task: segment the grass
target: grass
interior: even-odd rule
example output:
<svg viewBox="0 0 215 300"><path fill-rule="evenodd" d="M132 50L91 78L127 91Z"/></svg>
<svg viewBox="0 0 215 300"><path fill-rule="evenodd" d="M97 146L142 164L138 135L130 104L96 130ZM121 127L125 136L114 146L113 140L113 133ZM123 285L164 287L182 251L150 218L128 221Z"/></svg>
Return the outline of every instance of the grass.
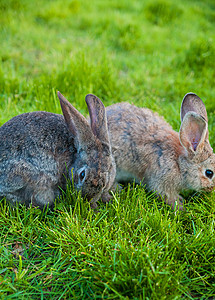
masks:
<svg viewBox="0 0 215 300"><path fill-rule="evenodd" d="M214 38L215 6L213 0L177 2L172 0L140 1L114 0L104 1L94 0L90 1L78 0L52 1L0 0L1 17L0 80L0 125L15 115L28 111L43 110L60 113L60 106L56 97L56 91L60 90L83 114L88 114L84 98L87 93L94 93L101 98L106 106L118 101L128 101L140 106L145 106L157 111L178 131L180 124L180 104L183 97L189 90L197 93L204 101L208 110L210 139L211 145L215 146L214 96L215 54ZM213 299L215 295L215 241L214 226L215 198L214 193L186 197L186 213L174 213L166 204L157 201L141 187L130 184L119 194L114 194L112 203L106 205L99 203L100 212L96 214L89 208L89 204L69 187L63 199L57 201L54 211L41 211L35 208L17 207L12 209L4 200L0 200L0 294L3 299L202 299Z"/></svg>

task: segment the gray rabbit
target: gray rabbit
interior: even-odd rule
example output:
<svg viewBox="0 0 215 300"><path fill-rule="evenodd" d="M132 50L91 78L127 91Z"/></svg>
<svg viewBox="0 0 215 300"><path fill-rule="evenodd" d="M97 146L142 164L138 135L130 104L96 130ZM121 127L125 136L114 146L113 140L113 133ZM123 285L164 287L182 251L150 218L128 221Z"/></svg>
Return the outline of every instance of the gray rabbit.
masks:
<svg viewBox="0 0 215 300"><path fill-rule="evenodd" d="M69 179L74 181L74 187L90 200L92 209L98 205L96 203L100 197L104 202L109 201L110 196L108 192L114 182L116 170L114 160L112 156L110 142L107 127L107 121L105 108L100 99L93 95L86 95L86 101L90 115L91 126L87 121L58 91L58 94L63 114L64 116L48 112L34 112L21 114L13 118L0 127L0 198L6 197L6 199L13 203L17 202L28 204L32 204L41 208L48 205L52 208L54 199L60 195L60 189L66 189L66 175Z"/></svg>
<svg viewBox="0 0 215 300"><path fill-rule="evenodd" d="M194 190L198 191L202 190L209 191L213 190L215 186L215 155L209 143L208 136L208 120L205 106L201 99L196 95L192 93L187 93L184 98L181 107L181 127L179 133L175 132L169 124L164 121L164 119L157 114L146 108L141 108L125 103L114 104L106 108L112 151L116 164L117 171L116 176L116 182L141 181L150 190L156 191L158 195L162 196L168 204L181 210L183 209L182 197L178 194L184 190Z"/></svg>

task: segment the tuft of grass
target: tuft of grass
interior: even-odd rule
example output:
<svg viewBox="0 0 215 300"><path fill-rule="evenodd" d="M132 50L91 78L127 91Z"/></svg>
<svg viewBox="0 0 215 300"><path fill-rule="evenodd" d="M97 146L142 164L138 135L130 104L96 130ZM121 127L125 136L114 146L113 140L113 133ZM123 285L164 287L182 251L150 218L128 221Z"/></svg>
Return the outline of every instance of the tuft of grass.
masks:
<svg viewBox="0 0 215 300"><path fill-rule="evenodd" d="M171 1L158 0L158 1L149 2L146 6L145 9L145 14L147 19L156 25L160 25L161 26L166 25L172 22L176 19L181 17L183 10L176 4L175 4Z"/></svg>
<svg viewBox="0 0 215 300"><path fill-rule="evenodd" d="M203 68L209 68L213 69L215 66L215 49L213 45L212 40L204 39L206 38L202 39L201 38L199 39L191 42L189 47L187 51L185 52L184 63L187 67L188 68L195 71L199 77Z"/></svg>

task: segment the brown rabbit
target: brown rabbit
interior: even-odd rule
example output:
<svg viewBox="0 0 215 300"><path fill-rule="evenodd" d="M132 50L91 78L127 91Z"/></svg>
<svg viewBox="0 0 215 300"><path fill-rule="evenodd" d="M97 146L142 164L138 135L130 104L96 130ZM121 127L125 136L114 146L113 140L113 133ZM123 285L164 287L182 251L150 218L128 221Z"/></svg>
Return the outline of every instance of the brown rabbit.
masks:
<svg viewBox="0 0 215 300"><path fill-rule="evenodd" d="M139 108L133 105L126 103L115 104L107 107L108 126L109 130L113 155L115 159L117 171L116 178L116 182L126 182L135 180L144 183L149 190L156 191L158 195L163 197L168 204L181 210L183 209L182 197L178 194L184 190L211 191L215 186L215 156L208 140L208 121L205 107L201 99L196 95L192 93L187 93L184 98L181 107L181 127L179 133L175 132L169 124L164 121L164 119L157 114L146 108Z"/></svg>
<svg viewBox="0 0 215 300"><path fill-rule="evenodd" d="M116 170L114 160L112 156L110 142L107 127L107 121L105 108L100 99L93 95L86 95L86 101L90 113L91 127L83 116L58 92L58 95L64 116L47 112L35 112L22 114L13 118L0 127L0 198L4 197L12 203L16 202L28 204L31 203L36 206L42 207L47 205L53 206L54 200L60 193L59 186L62 190L66 188L66 181L65 176L74 181L74 187L91 201L91 207L95 208L97 200L101 197L104 202L109 200L109 196L108 192L114 181Z"/></svg>

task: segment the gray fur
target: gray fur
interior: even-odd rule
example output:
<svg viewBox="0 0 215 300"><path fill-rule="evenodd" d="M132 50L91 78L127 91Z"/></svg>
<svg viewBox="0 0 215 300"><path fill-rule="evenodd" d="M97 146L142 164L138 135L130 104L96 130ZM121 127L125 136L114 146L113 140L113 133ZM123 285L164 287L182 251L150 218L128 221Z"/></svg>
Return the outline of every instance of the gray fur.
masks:
<svg viewBox="0 0 215 300"><path fill-rule="evenodd" d="M92 132L91 128L84 117L58 92L59 97L64 116L47 112L35 112L22 114L13 118L0 127L0 198L4 197L12 203L18 202L27 204L31 203L42 208L46 205L53 206L54 199L60 195L60 188L65 190L66 186L66 178L73 179L75 188L82 191L82 195L87 197L91 202L91 207L96 207L97 200L104 194L106 194L112 185L115 177L115 165L112 156L108 133L104 134L107 127L107 122L105 109L100 99L92 95L87 95L88 103L95 115L99 110L99 115L103 116L103 125L97 116L92 121L103 129L103 135L97 136ZM82 182L80 179L80 173L83 169L86 175Z"/></svg>

